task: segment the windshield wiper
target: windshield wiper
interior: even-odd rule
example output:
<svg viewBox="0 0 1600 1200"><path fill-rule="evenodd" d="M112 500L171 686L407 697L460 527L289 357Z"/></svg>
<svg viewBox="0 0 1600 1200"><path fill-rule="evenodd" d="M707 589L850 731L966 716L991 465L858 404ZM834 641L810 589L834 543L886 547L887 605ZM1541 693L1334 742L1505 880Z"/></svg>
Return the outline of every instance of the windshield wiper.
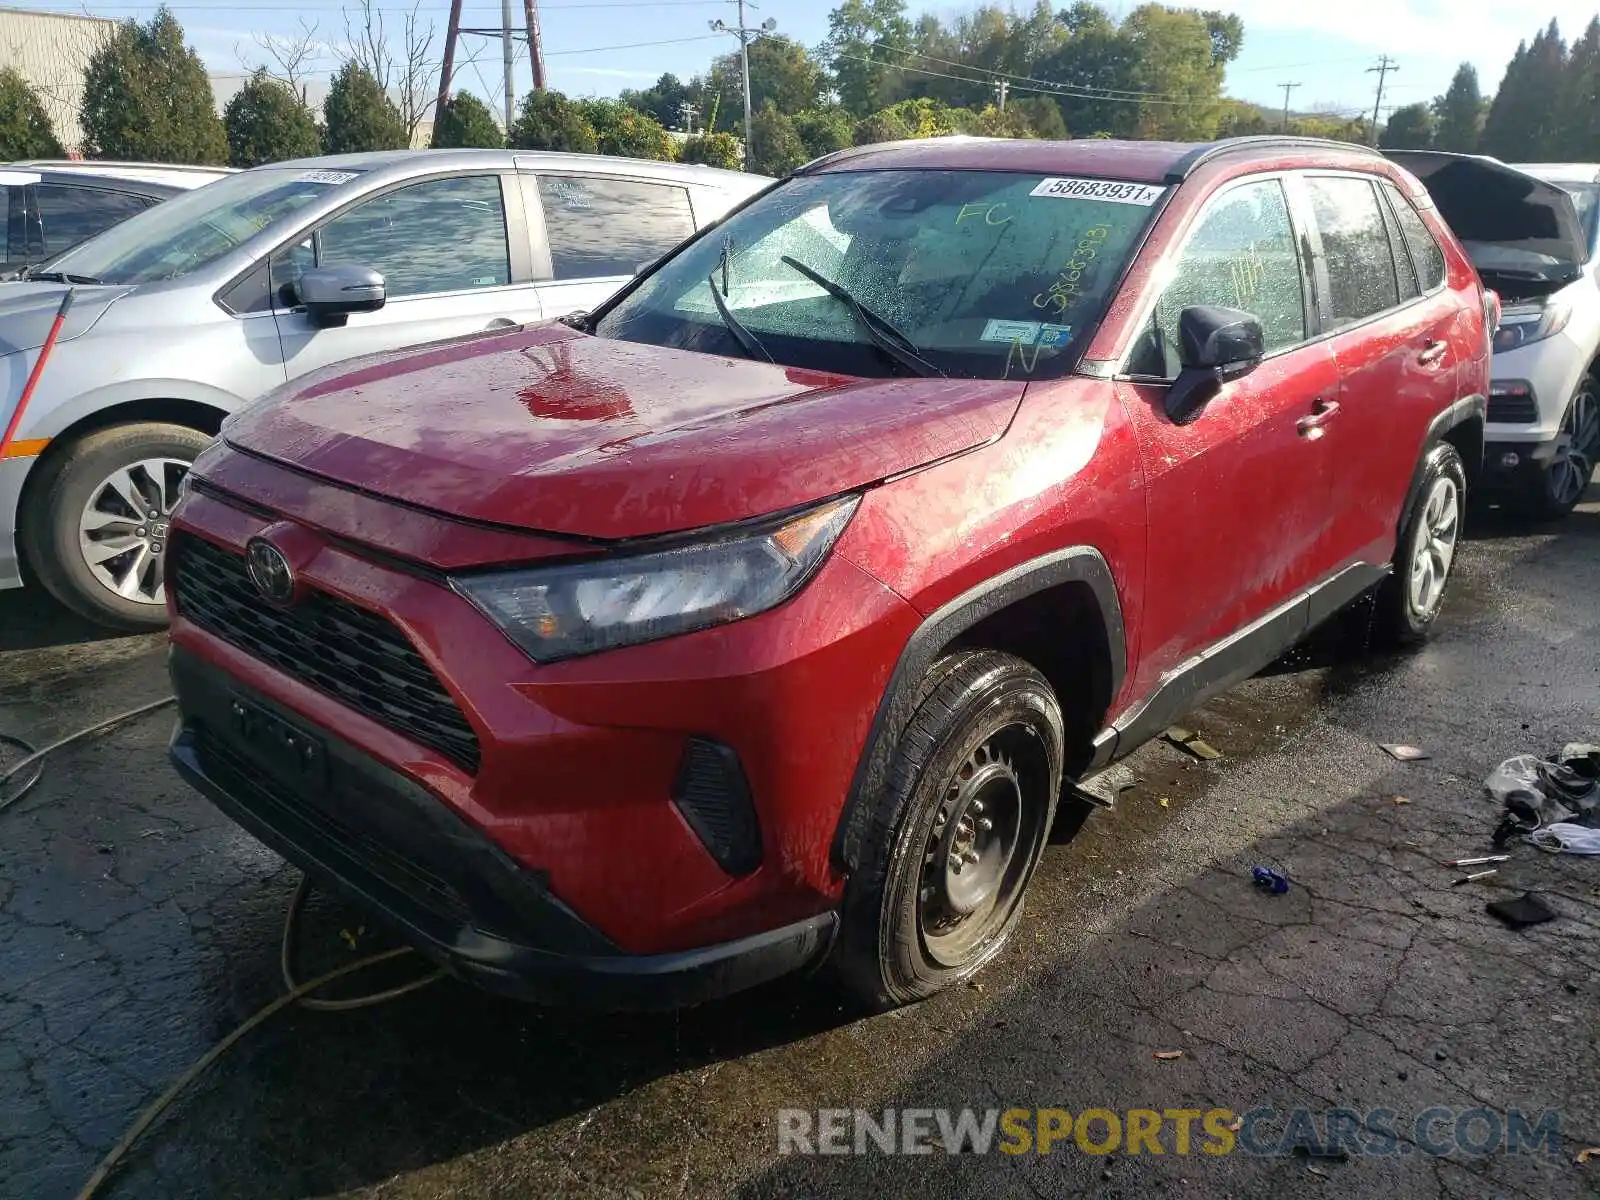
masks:
<svg viewBox="0 0 1600 1200"><path fill-rule="evenodd" d="M103 280L94 276L58 271L39 271L25 274L22 278L28 281L42 281L72 284L95 285L104 284Z"/></svg>
<svg viewBox="0 0 1600 1200"><path fill-rule="evenodd" d="M922 376L936 375L943 377L945 373L922 356L913 342L890 322L867 309L850 291L790 256L784 255L780 260L803 275L849 307L859 323L877 347L900 364Z"/></svg>
<svg viewBox="0 0 1600 1200"><path fill-rule="evenodd" d="M706 280L715 306L723 323L750 358L763 358L772 364L776 361L754 335L734 315L718 291L716 284L716 272L714 271Z"/></svg>

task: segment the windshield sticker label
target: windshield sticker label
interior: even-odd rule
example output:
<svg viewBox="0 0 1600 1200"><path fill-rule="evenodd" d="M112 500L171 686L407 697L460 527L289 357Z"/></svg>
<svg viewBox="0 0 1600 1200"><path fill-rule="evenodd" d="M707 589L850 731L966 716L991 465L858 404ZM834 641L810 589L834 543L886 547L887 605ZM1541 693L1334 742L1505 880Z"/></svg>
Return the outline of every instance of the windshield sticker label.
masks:
<svg viewBox="0 0 1600 1200"><path fill-rule="evenodd" d="M1039 336L1042 326L1040 322L997 319L988 319L981 335L981 340L987 342L1019 342L1030 345L1034 343Z"/></svg>
<svg viewBox="0 0 1600 1200"><path fill-rule="evenodd" d="M1040 347L1047 348L1053 348L1063 346L1071 342L1071 326L1045 323L1041 325L1036 344Z"/></svg>
<svg viewBox="0 0 1600 1200"><path fill-rule="evenodd" d="M345 183L357 177L357 173L333 170L314 170L305 172L297 176L297 181L302 182L336 185Z"/></svg>
<svg viewBox="0 0 1600 1200"><path fill-rule="evenodd" d="M1151 207L1166 189L1154 185L1098 179L1055 177L1044 179L1030 192L1030 196L1095 200Z"/></svg>

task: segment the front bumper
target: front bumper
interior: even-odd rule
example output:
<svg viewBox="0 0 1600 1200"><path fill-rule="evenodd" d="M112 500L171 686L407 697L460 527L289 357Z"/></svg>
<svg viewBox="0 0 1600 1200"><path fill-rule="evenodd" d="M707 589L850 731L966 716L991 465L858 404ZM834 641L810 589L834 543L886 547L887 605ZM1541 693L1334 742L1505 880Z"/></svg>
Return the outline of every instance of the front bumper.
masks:
<svg viewBox="0 0 1600 1200"><path fill-rule="evenodd" d="M453 973L485 989L538 1002L618 1010L659 1010L691 1005L817 965L830 948L838 918L832 911L746 938L673 953L626 954L552 895L542 874L521 866L424 788L324 729L308 726L292 712L183 649L173 649L170 664L181 720L171 743L171 758L180 775L253 835L308 872L331 879L394 925L418 950ZM230 718L239 704L295 731L319 749L315 779L294 770L300 782L250 748Z"/></svg>
<svg viewBox="0 0 1600 1200"><path fill-rule="evenodd" d="M38 460L32 457L0 459L0 590L23 586L20 564L20 554L16 541L21 493L29 470Z"/></svg>

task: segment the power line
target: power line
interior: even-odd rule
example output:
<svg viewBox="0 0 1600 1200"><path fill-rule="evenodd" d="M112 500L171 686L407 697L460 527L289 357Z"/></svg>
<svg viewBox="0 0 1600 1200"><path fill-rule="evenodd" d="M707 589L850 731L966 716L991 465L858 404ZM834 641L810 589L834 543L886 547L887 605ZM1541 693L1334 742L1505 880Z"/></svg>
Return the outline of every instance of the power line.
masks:
<svg viewBox="0 0 1600 1200"><path fill-rule="evenodd" d="M1301 86L1300 82L1284 82L1277 85L1282 88L1284 93L1283 110L1282 131L1287 133L1289 129L1290 94L1292 90Z"/></svg>
<svg viewBox="0 0 1600 1200"><path fill-rule="evenodd" d="M944 59L904 47L893 46L883 42L875 42L872 47L967 70L979 71L990 77L1002 77L1012 81L1042 85L1049 88L1070 87L1138 98L1159 97L1181 103L1192 103L1191 99L1168 93L1134 89L1109 88L1090 84L1062 84L1058 82L981 67L953 60ZM877 62L881 65L895 69L912 70L900 64L878 60L863 60ZM988 82L984 79L973 82Z"/></svg>
<svg viewBox="0 0 1600 1200"><path fill-rule="evenodd" d="M1048 81L1038 81L1046 86L1028 86L1013 82L1009 83L1009 90L1097 101L1138 104L1147 103L1180 106L1194 103L1193 99L1159 99L1156 94L1140 96L1125 96L1106 95L1070 90L1074 85L1053 84ZM990 79L956 75L893 63L837 51L835 56L915 74L948 79L981 86L990 84ZM974 67L969 69L980 72L985 69ZM1005 76L1008 80L1018 78L1014 76Z"/></svg>

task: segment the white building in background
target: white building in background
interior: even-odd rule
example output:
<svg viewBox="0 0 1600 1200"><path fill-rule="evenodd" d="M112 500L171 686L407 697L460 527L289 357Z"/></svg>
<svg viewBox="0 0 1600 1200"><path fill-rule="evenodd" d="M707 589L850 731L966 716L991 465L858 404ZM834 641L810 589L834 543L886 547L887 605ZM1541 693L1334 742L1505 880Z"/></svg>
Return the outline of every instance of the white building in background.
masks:
<svg viewBox="0 0 1600 1200"><path fill-rule="evenodd" d="M0 68L15 68L39 93L58 139L70 154L76 155L81 147L82 134L78 119L84 88L84 77L91 56L115 33L117 21L79 15L0 7Z"/></svg>

